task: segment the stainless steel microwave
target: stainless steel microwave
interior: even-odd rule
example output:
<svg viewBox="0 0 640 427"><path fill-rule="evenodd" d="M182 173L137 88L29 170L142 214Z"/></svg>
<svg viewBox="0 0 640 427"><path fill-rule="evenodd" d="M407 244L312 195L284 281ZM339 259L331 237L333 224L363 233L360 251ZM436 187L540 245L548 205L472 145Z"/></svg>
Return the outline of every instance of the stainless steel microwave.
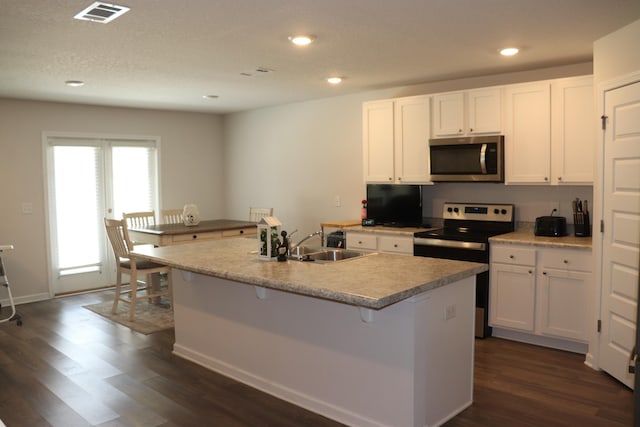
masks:
<svg viewBox="0 0 640 427"><path fill-rule="evenodd" d="M504 182L504 135L495 135L493 136L462 137L439 139L430 139L429 144L431 181L436 182Z"/></svg>

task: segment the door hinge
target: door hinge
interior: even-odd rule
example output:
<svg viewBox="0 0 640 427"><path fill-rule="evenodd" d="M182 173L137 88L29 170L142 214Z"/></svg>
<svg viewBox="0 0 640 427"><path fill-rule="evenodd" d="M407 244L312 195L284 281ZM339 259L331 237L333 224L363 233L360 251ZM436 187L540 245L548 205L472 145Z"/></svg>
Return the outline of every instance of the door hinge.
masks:
<svg viewBox="0 0 640 427"><path fill-rule="evenodd" d="M606 130L606 127L608 116L604 115L601 116L602 126L602 130Z"/></svg>
<svg viewBox="0 0 640 427"><path fill-rule="evenodd" d="M597 321L597 332L599 333L601 332L602 324L601 320L599 318Z"/></svg>
<svg viewBox="0 0 640 427"><path fill-rule="evenodd" d="M600 232L603 233L604 233L604 221L602 220L600 220Z"/></svg>

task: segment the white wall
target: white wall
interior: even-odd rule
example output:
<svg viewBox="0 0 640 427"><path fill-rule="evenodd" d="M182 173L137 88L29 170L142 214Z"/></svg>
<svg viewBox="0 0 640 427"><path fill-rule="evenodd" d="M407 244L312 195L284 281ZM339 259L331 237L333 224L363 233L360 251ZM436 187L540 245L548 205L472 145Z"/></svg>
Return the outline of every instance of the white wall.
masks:
<svg viewBox="0 0 640 427"><path fill-rule="evenodd" d="M42 136L43 131L103 134L159 136L161 140L161 196L162 208L180 208L186 203L197 203L204 217L219 217L224 215L224 206L218 202L223 199L222 119L218 115L128 109L41 102L0 99L0 244L14 244L16 249L3 256L14 294L20 302L41 298L49 293L47 270L47 253ZM24 202L33 203L33 214L25 215L21 209ZM2 290L0 301L7 295Z"/></svg>
<svg viewBox="0 0 640 427"><path fill-rule="evenodd" d="M301 235L317 230L320 222L360 218L360 202L365 194L362 167L362 101L432 93L453 90L591 74L592 63L571 66L394 88L255 110L224 116L224 132L227 186L228 191L226 201L229 217L244 216L248 205L274 207L274 213L283 223L283 228L289 231L299 229ZM441 216L442 201L489 201L518 203L519 221L532 221L538 216L549 214L552 203L560 203L561 213L570 217L570 198L579 197L592 201L591 187L507 187L503 185L479 184L440 184L433 186L425 186L425 216ZM340 196L342 206L335 207L335 196Z"/></svg>
<svg viewBox="0 0 640 427"><path fill-rule="evenodd" d="M609 80L616 79L640 70L640 20L638 20L594 42L594 82L596 87L600 84Z"/></svg>

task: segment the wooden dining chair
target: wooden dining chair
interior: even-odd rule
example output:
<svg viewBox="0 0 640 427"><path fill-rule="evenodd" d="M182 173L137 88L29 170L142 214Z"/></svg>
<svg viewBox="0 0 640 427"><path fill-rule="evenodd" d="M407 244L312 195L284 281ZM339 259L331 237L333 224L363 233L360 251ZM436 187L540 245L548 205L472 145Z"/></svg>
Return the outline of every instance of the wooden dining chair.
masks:
<svg viewBox="0 0 640 427"><path fill-rule="evenodd" d="M167 210L161 210L161 220L163 224L184 224L183 217L183 209L169 209Z"/></svg>
<svg viewBox="0 0 640 427"><path fill-rule="evenodd" d="M124 213L122 214L123 218L126 222L128 228L145 228L156 224L155 211L143 211L139 212ZM132 241L133 245L144 245L147 243Z"/></svg>
<svg viewBox="0 0 640 427"><path fill-rule="evenodd" d="M249 221L258 222L262 218L268 216L272 216L273 214L273 208L266 208L250 207L249 210Z"/></svg>
<svg viewBox="0 0 640 427"><path fill-rule="evenodd" d="M155 211L145 211L143 212L139 212L125 213L121 214L126 221L128 228L143 228L148 226L152 226L156 224Z"/></svg>
<svg viewBox="0 0 640 427"><path fill-rule="evenodd" d="M119 302L129 303L129 320L134 322L136 305L138 301L138 291L143 290L147 291L144 297L150 301L154 297L167 296L172 304L172 286L171 267L136 258L130 254L134 244L129 240L127 223L125 219L119 220L104 218L106 232L114 252L117 268L116 291L111 313L116 313ZM167 273L167 289L151 289L151 275L155 273ZM124 289L122 278L123 273L129 275L128 289ZM144 281L138 280L140 276L145 277ZM139 281L144 285L138 286Z"/></svg>

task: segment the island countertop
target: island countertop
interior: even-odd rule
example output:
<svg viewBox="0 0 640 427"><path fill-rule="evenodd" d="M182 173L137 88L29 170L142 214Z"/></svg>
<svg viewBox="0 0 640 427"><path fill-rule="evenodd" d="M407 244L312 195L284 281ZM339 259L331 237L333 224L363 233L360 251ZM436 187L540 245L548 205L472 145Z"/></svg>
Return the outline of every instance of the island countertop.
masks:
<svg viewBox="0 0 640 427"><path fill-rule="evenodd" d="M247 238L230 238L228 239L204 241L181 245L152 248L146 247L135 248L134 254L140 258L165 264L177 269L230 280L247 284L374 309L380 309L432 289L452 283L488 270L487 264L440 259L376 253L357 258L329 263L304 262L293 260L283 262L258 260L256 239Z"/></svg>

